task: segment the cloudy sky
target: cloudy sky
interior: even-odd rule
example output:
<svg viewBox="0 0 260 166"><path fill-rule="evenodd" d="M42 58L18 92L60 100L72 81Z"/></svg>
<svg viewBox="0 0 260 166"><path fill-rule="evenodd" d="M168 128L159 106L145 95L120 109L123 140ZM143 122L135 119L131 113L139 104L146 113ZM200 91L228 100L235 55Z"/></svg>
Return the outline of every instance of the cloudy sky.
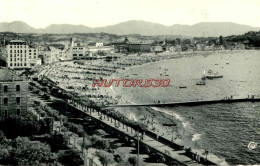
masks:
<svg viewBox="0 0 260 166"><path fill-rule="evenodd" d="M97 27L115 24L130 20L143 20L166 25L181 24L191 25L200 22L231 22L260 27L260 0L0 0L0 22L23 21L36 28L44 28L51 24L62 24L66 23L71 24L80 24L92 27Z"/></svg>

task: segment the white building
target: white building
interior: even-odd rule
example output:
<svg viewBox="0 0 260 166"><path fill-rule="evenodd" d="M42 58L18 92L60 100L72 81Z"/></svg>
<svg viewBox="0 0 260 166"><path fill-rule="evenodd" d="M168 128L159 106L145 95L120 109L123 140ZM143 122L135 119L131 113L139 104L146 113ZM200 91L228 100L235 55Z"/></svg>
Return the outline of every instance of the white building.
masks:
<svg viewBox="0 0 260 166"><path fill-rule="evenodd" d="M31 68L31 67L36 65L39 64L38 53L38 49L30 46L25 42L21 40L13 40L6 46L7 54L7 59L6 57L7 63L7 67L18 69L18 68L22 69L27 68Z"/></svg>
<svg viewBox="0 0 260 166"><path fill-rule="evenodd" d="M96 47L103 47L103 43L96 43Z"/></svg>

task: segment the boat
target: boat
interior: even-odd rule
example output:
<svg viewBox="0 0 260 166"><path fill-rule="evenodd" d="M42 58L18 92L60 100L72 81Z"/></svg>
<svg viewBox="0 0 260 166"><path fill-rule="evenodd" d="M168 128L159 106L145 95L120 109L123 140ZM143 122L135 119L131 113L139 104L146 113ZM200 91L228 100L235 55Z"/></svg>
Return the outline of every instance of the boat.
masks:
<svg viewBox="0 0 260 166"><path fill-rule="evenodd" d="M204 80L202 80L196 83L198 84L195 85L205 85L206 84Z"/></svg>
<svg viewBox="0 0 260 166"><path fill-rule="evenodd" d="M203 76L202 76L200 81L195 84L197 85L205 85L206 83L205 84L206 76L205 69L204 71L203 74L204 72Z"/></svg>
<svg viewBox="0 0 260 166"><path fill-rule="evenodd" d="M223 75L221 75L217 73L213 73L213 71L211 70L209 70L207 75L204 76L209 79L218 78L223 78Z"/></svg>
<svg viewBox="0 0 260 166"><path fill-rule="evenodd" d="M200 78L203 80L207 79L206 78L206 73L204 69L204 73L202 77Z"/></svg>
<svg viewBox="0 0 260 166"><path fill-rule="evenodd" d="M180 86L179 88L183 89L181 88L187 88L187 86Z"/></svg>

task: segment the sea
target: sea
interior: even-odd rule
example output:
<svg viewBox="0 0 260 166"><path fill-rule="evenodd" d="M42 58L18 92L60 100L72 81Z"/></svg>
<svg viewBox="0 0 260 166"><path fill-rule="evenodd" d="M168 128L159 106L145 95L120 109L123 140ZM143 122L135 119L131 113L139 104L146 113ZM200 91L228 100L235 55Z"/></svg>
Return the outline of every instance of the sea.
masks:
<svg viewBox="0 0 260 166"><path fill-rule="evenodd" d="M182 57L182 55L178 58L138 66L117 75L118 78L159 79L170 79L170 83L169 87L147 88L138 87L118 88L113 89L122 95L122 97L134 103L139 103L174 102L206 100L217 100L225 98L246 98L252 95L260 95L260 51L228 51L224 52L216 52L208 55L197 53L188 57ZM189 107L186 106L176 107L152 108L156 110L167 113L177 120L180 121L194 148L199 148L208 150L213 153L224 158L230 164L260 164L260 102L245 102L241 103L214 104ZM206 80L206 85L196 85L203 75L205 69L206 74L209 69L220 74L224 77L211 80ZM259 144L255 149L249 149L247 145L251 142L255 142ZM186 86L186 88L180 88L180 86Z"/></svg>

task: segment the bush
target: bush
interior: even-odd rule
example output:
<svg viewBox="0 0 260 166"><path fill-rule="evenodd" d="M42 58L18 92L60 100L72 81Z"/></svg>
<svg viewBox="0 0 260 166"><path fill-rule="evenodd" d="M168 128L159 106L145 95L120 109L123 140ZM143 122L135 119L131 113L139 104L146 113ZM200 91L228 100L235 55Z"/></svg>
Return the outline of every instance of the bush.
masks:
<svg viewBox="0 0 260 166"><path fill-rule="evenodd" d="M80 156L81 153L79 151L72 149L68 150L63 150L59 151L58 156L58 161L64 165L84 165L84 163Z"/></svg>
<svg viewBox="0 0 260 166"><path fill-rule="evenodd" d="M101 151L96 152L96 154L99 158L100 162L104 165L102 166L107 166L108 164L112 164L116 161L114 161L114 156L111 154L105 151L101 150Z"/></svg>
<svg viewBox="0 0 260 166"><path fill-rule="evenodd" d="M68 130L72 132L78 134L76 135L82 136L83 132L84 134L83 126L81 125L76 124L69 122L64 122L64 125L67 129L68 127Z"/></svg>
<svg viewBox="0 0 260 166"><path fill-rule="evenodd" d="M128 162L134 166L137 164L137 159L134 155L133 157L129 157Z"/></svg>
<svg viewBox="0 0 260 166"><path fill-rule="evenodd" d="M91 140L92 144L93 147L97 149L106 150L104 149L109 149L110 145L109 141L101 138L102 137L97 136L93 136L90 140Z"/></svg>

